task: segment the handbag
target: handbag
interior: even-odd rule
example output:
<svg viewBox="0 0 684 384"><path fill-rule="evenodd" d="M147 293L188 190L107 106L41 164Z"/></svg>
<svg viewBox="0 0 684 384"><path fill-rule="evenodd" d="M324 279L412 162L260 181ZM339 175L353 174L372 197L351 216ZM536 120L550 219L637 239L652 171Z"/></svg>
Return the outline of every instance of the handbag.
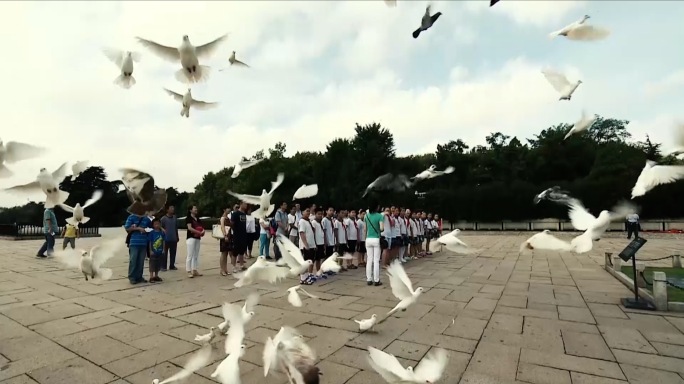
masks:
<svg viewBox="0 0 684 384"><path fill-rule="evenodd" d="M379 240L381 248L386 249L389 247L389 243L388 242L384 236L380 236L380 238ZM364 220L373 227L374 230L379 234L380 234L380 232L378 228L369 220L367 215Z"/></svg>
<svg viewBox="0 0 684 384"><path fill-rule="evenodd" d="M212 237L216 239L222 239L225 237L222 230L221 229L222 224L218 223L220 224L214 224L212 227Z"/></svg>

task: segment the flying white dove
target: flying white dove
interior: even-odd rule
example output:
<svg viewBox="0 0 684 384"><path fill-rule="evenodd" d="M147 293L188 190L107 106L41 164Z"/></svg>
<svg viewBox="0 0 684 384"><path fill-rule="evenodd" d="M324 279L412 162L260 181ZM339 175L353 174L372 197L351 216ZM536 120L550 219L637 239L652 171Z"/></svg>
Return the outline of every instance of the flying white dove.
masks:
<svg viewBox="0 0 684 384"><path fill-rule="evenodd" d="M207 346L202 348L196 353L192 356L188 360L184 367L178 372L172 376L160 382L158 379L154 379L152 383L155 384L165 384L180 380L190 377L193 373L200 369L204 367L210 362L211 356L211 347Z"/></svg>
<svg viewBox="0 0 684 384"><path fill-rule="evenodd" d="M225 352L228 356L219 364L211 375L212 378L216 378L221 384L240 384L239 358L243 356L246 347L243 343L245 332L244 324L242 320L242 309L238 306L234 304L224 303L222 309L224 317L230 325L227 336L225 340Z"/></svg>
<svg viewBox="0 0 684 384"><path fill-rule="evenodd" d="M209 377L215 378L222 384L241 384L239 365L239 359L245 355L246 345L242 344L235 350L230 352L224 360L217 366L215 370Z"/></svg>
<svg viewBox="0 0 684 384"><path fill-rule="evenodd" d="M367 319L359 320L354 320L359 326L360 331L366 331L370 329L373 330L374 326L377 322L377 318L376 314L372 314L371 318Z"/></svg>
<svg viewBox="0 0 684 384"><path fill-rule="evenodd" d="M303 340L303 336L294 329L286 326L281 328L274 338L268 337L264 345L263 356L264 378L270 372L279 369L285 373L291 383L300 384L318 384L319 380L318 376L322 374L319 369L315 364L316 356L314 352Z"/></svg>
<svg viewBox="0 0 684 384"><path fill-rule="evenodd" d="M674 147L664 152L665 155L673 155L679 158L681 154L684 154L684 123L677 123L672 130ZM1 148L0 151L1 154Z"/></svg>
<svg viewBox="0 0 684 384"><path fill-rule="evenodd" d="M202 110L207 110L215 107L219 104L216 102L208 102L197 100L192 97L191 91L190 87L184 95L180 94L165 88L163 89L178 102L182 103L182 108L180 114L182 116L189 118L191 108Z"/></svg>
<svg viewBox="0 0 684 384"><path fill-rule="evenodd" d="M414 39L418 37L422 31L425 31L432 27L437 20L442 14L441 12L438 12L433 15L431 15L430 11L432 6L428 5L422 18L420 27L413 32L412 35Z"/></svg>
<svg viewBox="0 0 684 384"><path fill-rule="evenodd" d="M414 378L414 383L428 383L432 384L437 382L443 375L448 359L448 354L446 350L442 349L431 349L413 370Z"/></svg>
<svg viewBox="0 0 684 384"><path fill-rule="evenodd" d="M71 168L72 172L71 179L72 182L82 173L89 167L89 162L87 161L77 161L77 162L73 164Z"/></svg>
<svg viewBox="0 0 684 384"><path fill-rule="evenodd" d="M46 149L28 144L10 141L11 142L4 143L0 139L0 178L12 177L13 173L5 164L12 164L21 161L39 157L47 151Z"/></svg>
<svg viewBox="0 0 684 384"><path fill-rule="evenodd" d="M642 196L654 188L659 185L671 183L684 178L684 166L678 165L657 165L655 161L647 160L645 165L636 182L632 190L632 200L636 197Z"/></svg>
<svg viewBox="0 0 684 384"><path fill-rule="evenodd" d="M199 64L199 58L205 58L211 55L216 49L222 41L224 41L227 35L224 35L206 44L196 47L191 44L188 35L184 35L182 44L178 48L174 48L162 45L152 41L136 37L139 42L161 58L174 63L180 61L182 68L175 73L176 79L183 83L194 83L206 80L209 76L210 71L210 67Z"/></svg>
<svg viewBox="0 0 684 384"><path fill-rule="evenodd" d="M555 236L551 235L549 230L545 230L532 236L521 244L519 253L522 253L526 249L534 250L535 249L541 250L562 251L571 251L572 247L570 243L557 238Z"/></svg>
<svg viewBox="0 0 684 384"><path fill-rule="evenodd" d="M601 238L604 233L609 227L612 221L624 220L628 214L636 212L636 207L632 204L628 202L621 202L614 207L612 211L602 210L598 217L594 217L583 205L578 199L573 198L568 202L569 212L569 217L574 228L581 231L585 231L583 234L576 237L571 241L571 246L576 253L584 253L590 251L593 247L593 241Z"/></svg>
<svg viewBox="0 0 684 384"><path fill-rule="evenodd" d="M564 140L571 136L571 135L580 133L586 130L592 126L596 119L596 115L588 116L583 109L581 118L575 123L565 136Z"/></svg>
<svg viewBox="0 0 684 384"><path fill-rule="evenodd" d="M254 307L258 304L259 298L259 294L253 291L246 299L241 312L243 325L245 325L252 319L255 314L254 311ZM218 329L222 331L227 331L227 326L229 326L228 319L224 312L224 321L218 325Z"/></svg>
<svg viewBox="0 0 684 384"><path fill-rule="evenodd" d="M340 271L341 267L338 262L338 260L353 260L353 256L349 254L345 254L344 256L340 256L336 251L331 256L327 257L321 265L317 273L320 277L320 275L325 272L332 272L337 273Z"/></svg>
<svg viewBox="0 0 684 384"><path fill-rule="evenodd" d="M316 184L308 185L304 184L299 188L297 190L293 196L293 200L303 199L315 196L318 194L318 185Z"/></svg>
<svg viewBox="0 0 684 384"><path fill-rule="evenodd" d="M109 280L112 276L112 270L107 268L101 268L106 261L120 253L124 248L125 243L124 239L118 238L104 240L99 244L92 247L89 252L84 250L70 250L56 251L54 255L55 259L70 268L78 268L83 274L87 282L89 277L93 279Z"/></svg>
<svg viewBox="0 0 684 384"><path fill-rule="evenodd" d="M231 66L235 65L236 66L240 66L249 68L250 66L236 59L236 52L234 51L232 51L232 53L228 60ZM218 71L223 71L228 68L223 68L225 69L221 69Z"/></svg>
<svg viewBox="0 0 684 384"><path fill-rule="evenodd" d="M101 199L103 195L103 190L96 190L90 199L86 201L82 207L79 202L73 207L69 206L65 204L60 204L60 207L66 211L73 214L71 218L66 218L66 222L74 226L78 226L78 224L84 224L88 222L90 218L84 215L84 209L92 205Z"/></svg>
<svg viewBox="0 0 684 384"><path fill-rule="evenodd" d="M577 80L577 82L573 84L569 82L566 76L562 74L550 69L542 70L542 73L555 90L561 94L560 100L571 100L571 96L582 82L581 80Z"/></svg>
<svg viewBox="0 0 684 384"><path fill-rule="evenodd" d="M42 190L47 197L44 206L46 208L53 208L57 205L64 203L69 198L69 193L59 189L59 185L65 178L67 163L63 163L58 169L51 173L50 173L43 167L37 177L37 180L27 184L7 188L6 191L15 191L24 193L31 192L38 190Z"/></svg>
<svg viewBox="0 0 684 384"><path fill-rule="evenodd" d="M206 334L200 335L196 335L194 341L202 342L208 344L215 338L215 327L210 327L209 332Z"/></svg>
<svg viewBox="0 0 684 384"><path fill-rule="evenodd" d="M389 354L373 347L369 345L368 350L369 352L368 361L371 367L388 383L413 383L414 374L411 367L404 368L394 355Z"/></svg>
<svg viewBox="0 0 684 384"><path fill-rule="evenodd" d="M277 176L276 181L272 182L271 190L267 192L264 188L262 191L262 194L259 196L235 193L229 190L227 192L238 199L247 203L255 205L259 205L259 210L261 211L262 217L266 217L271 212L263 213L267 211L266 210L270 211L273 205L270 204L274 191L281 185L284 180L284 173L279 173ZM252 215L254 216L254 212Z"/></svg>
<svg viewBox="0 0 684 384"><path fill-rule="evenodd" d="M259 281L265 281L274 284L287 277L289 274L288 268L284 268L277 266L275 262L268 262L264 256L259 256L256 261L244 272L233 275L238 279L234 284L235 287L240 287Z"/></svg>
<svg viewBox="0 0 684 384"><path fill-rule="evenodd" d="M281 253L282 257L279 261L281 265L284 263L289 267L290 276L298 276L308 270L313 263L311 260L305 260L300 249L285 236L281 234L277 234L276 239L276 245Z"/></svg>
<svg viewBox="0 0 684 384"><path fill-rule="evenodd" d="M610 35L610 31L606 29L593 26L585 23L590 17L589 15L585 15L579 20L570 24L559 30L549 34L549 38L553 39L557 36L563 36L570 40L583 41L594 41L603 39Z"/></svg>
<svg viewBox="0 0 684 384"><path fill-rule="evenodd" d="M129 89L136 84L136 79L132 76L134 69L134 62L140 62L140 56L138 52L122 51L110 48L105 48L103 52L107 58L115 64L120 69L120 75L116 77L113 83L125 89Z"/></svg>
<svg viewBox="0 0 684 384"><path fill-rule="evenodd" d="M431 165L428 169L418 174L411 179L415 181L430 179L447 174L454 173L455 168L451 166L447 167L444 171L436 171L436 165Z"/></svg>
<svg viewBox="0 0 684 384"><path fill-rule="evenodd" d="M302 285L298 285L287 289L288 293L287 299L290 304L295 307L302 307L303 303L300 296L299 297L298 291L300 290L304 293L309 297L313 299L318 299L318 297L309 293L300 286Z"/></svg>
<svg viewBox="0 0 684 384"><path fill-rule="evenodd" d="M411 305L415 303L424 290L421 286L413 290L412 283L406 273L401 263L396 259L387 269L387 275L389 276L392 293L400 302L391 310L387 314L379 323L383 322L392 315L399 310L404 311Z"/></svg>
<svg viewBox="0 0 684 384"><path fill-rule="evenodd" d="M260 159L256 160L243 160L234 166L234 169L231 178L237 178L243 170L254 166L264 160L265 159Z"/></svg>
<svg viewBox="0 0 684 384"><path fill-rule="evenodd" d="M460 240L457 236L460 232L460 229L456 229L449 233L442 236L435 241L430 243L431 249L433 244L437 244L445 246L449 251L459 254L469 254L474 253L480 251L477 249L470 248L467 244Z"/></svg>

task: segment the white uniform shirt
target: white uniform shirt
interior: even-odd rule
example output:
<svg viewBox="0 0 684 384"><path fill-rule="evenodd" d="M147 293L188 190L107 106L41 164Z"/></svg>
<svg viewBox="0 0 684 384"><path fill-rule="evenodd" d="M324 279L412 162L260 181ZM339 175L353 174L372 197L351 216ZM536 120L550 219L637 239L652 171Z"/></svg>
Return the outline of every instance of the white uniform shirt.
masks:
<svg viewBox="0 0 684 384"><path fill-rule="evenodd" d="M358 229L353 220L349 218L345 218L346 232L347 230L346 236L348 240L350 240L354 241L358 240Z"/></svg>
<svg viewBox="0 0 684 384"><path fill-rule="evenodd" d="M289 214L288 215L288 223L290 226L289 236L298 236L298 220L297 220L295 215Z"/></svg>
<svg viewBox="0 0 684 384"><path fill-rule="evenodd" d="M306 241L308 245L308 249L315 248L316 244L315 240L315 236L313 226L309 221L302 218L299 222L299 232L305 234ZM300 238L299 245L299 249L304 249L304 243Z"/></svg>
<svg viewBox="0 0 684 384"><path fill-rule="evenodd" d="M401 217L397 220L399 221L400 229L400 235L404 236L407 235L407 230L405 218Z"/></svg>
<svg viewBox="0 0 684 384"><path fill-rule="evenodd" d="M324 217L322 220L322 226L324 231L327 238L327 246L333 246L335 245L335 241L333 227L334 225L330 218Z"/></svg>
<svg viewBox="0 0 684 384"><path fill-rule="evenodd" d="M357 224L359 233L359 237L358 240L362 242L365 242L366 238L365 223L363 220L359 219L358 218L356 222Z"/></svg>
<svg viewBox="0 0 684 384"><path fill-rule="evenodd" d="M337 234L338 238L337 240L338 244L345 244L347 243L346 234L346 229L343 223L338 220L335 220L335 227Z"/></svg>
<svg viewBox="0 0 684 384"><path fill-rule="evenodd" d="M324 234L322 224L315 220L310 221L314 229L315 239L316 246L317 245L324 245Z"/></svg>

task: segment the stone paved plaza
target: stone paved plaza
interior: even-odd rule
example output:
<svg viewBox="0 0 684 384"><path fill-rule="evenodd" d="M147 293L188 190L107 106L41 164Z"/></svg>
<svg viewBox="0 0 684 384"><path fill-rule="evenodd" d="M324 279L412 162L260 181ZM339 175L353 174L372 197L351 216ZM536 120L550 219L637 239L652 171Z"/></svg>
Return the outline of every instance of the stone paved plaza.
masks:
<svg viewBox="0 0 684 384"><path fill-rule="evenodd" d="M366 359L369 344L395 355L405 364L415 365L433 347L449 349L450 359L441 383L528 383L541 384L684 383L684 315L659 313L643 313L622 308L618 300L631 294L625 287L602 269L604 252L619 252L627 243L626 239L604 238L589 255L577 255L541 252L518 255L519 244L532 233L509 235L462 234L463 241L483 251L478 255L462 256L444 253L406 264L406 269L415 286L427 288L416 305L377 327L378 332L359 334L353 319L368 318L373 313L381 316L396 304L385 276L383 287L367 287L362 270L349 271L306 288L321 299L306 299L304 308L292 308L285 299L285 289L297 283L292 279L278 286L260 284L240 289L233 288L234 278L218 275L218 243L210 238L203 239L199 268L206 276L190 279L184 273L185 249L179 250L179 271L163 272L164 283L130 286L125 275L128 257L123 254L108 263L115 269L115 279L105 282L85 282L80 272L65 269L55 261L34 259L40 241L0 241L0 380L4 384L118 383L147 384L174 374L199 347L193 337L222 322L219 304L240 301L256 288L262 296L246 334L247 351L241 362L242 384L285 384L285 376L263 378L262 343L283 325L298 327L317 354L324 384L378 384L384 381L370 369ZM684 240L651 239L639 254L640 259L660 257L682 248ZM218 337L211 364L186 381L197 384L213 382L209 376L220 360L224 337ZM98 239L79 239L81 248L97 243Z"/></svg>

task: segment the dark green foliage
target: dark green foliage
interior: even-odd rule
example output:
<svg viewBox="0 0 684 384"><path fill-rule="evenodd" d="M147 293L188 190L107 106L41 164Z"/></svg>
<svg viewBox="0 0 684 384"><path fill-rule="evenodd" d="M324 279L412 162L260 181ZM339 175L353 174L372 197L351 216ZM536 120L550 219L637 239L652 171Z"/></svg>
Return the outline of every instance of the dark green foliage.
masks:
<svg viewBox="0 0 684 384"><path fill-rule="evenodd" d="M398 205L440 213L447 220L493 221L567 217L567 211L562 207L546 202L535 205L531 201L535 194L551 186L558 185L583 201L592 213L610 208L621 199L629 199L631 190L647 158L666 164L680 164L679 160L661 155L660 144L651 142L648 136L641 142L628 142L627 121L599 117L589 131L563 139L570 127L563 124L547 128L530 138L511 137L496 131L486 137L486 145L471 147L456 137L443 139L445 143L437 146L435 153L397 158L393 136L390 131L376 123L362 126L357 124L353 138L338 138L329 143L324 153L299 152L290 157L285 157L286 145L278 142L272 149L258 151L249 159L264 159L259 165L244 170L237 179L231 178L233 167L206 174L192 194L180 193L172 187L168 187L169 203L174 204L178 215L183 217L189 204L197 204L201 216L218 217L224 209L237 201L226 191L257 195L264 189L269 190L278 172L285 172L285 180L271 202L277 205L284 201L290 203L295 190L303 184L318 183L319 196L299 202L303 205L316 204L323 207L358 209L368 204L360 198L366 186L378 176L388 172L415 175L434 163L441 170L449 166L456 168L452 174L419 183L410 191L377 195L381 205ZM61 188L72 193L67 204L84 203L96 187L105 190L103 199L86 212L93 222L103 226L121 225L126 216L125 207L129 204L124 192L117 192L120 181L108 182L102 168L92 167L73 182L65 179ZM684 194L684 182L658 187L636 201L642 208L642 218L679 218L684 216L684 207L675 200ZM30 203L22 207L10 208L0 213L0 222L40 223L42 204ZM414 191L427 192L424 199L418 199ZM59 220L66 218L66 213L56 209Z"/></svg>

